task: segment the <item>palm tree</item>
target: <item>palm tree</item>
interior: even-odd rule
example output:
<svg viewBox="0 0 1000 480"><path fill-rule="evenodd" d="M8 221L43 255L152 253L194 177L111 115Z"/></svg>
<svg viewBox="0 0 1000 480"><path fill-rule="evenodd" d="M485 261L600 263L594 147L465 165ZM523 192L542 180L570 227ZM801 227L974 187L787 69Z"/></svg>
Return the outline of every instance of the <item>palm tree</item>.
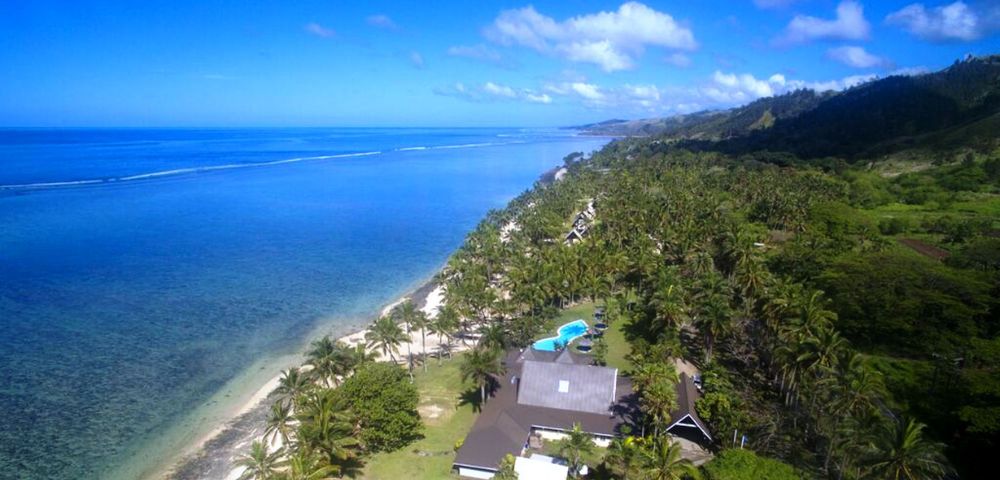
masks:
<svg viewBox="0 0 1000 480"><path fill-rule="evenodd" d="M426 358L428 355L426 348L426 336L427 330L430 325L430 320L424 312L420 310L417 310L410 322L411 327L419 329L421 333L422 350L424 359L423 364L424 373L427 371L427 365Z"/></svg>
<svg viewBox="0 0 1000 480"><path fill-rule="evenodd" d="M640 461L642 439L632 436L628 436L623 438L620 437L613 440L610 445L605 460L606 464L616 478L623 480L627 480L634 477Z"/></svg>
<svg viewBox="0 0 1000 480"><path fill-rule="evenodd" d="M333 479L334 475L338 474L338 468L325 462L318 454L300 449L290 456L287 462L287 470L282 473L281 480L326 480Z"/></svg>
<svg viewBox="0 0 1000 480"><path fill-rule="evenodd" d="M312 342L310 350L306 354L307 357L306 364L313 367L311 373L327 387L331 387L331 381L336 382L336 378L345 374L345 360L343 357L343 349L338 346L328 335L322 338Z"/></svg>
<svg viewBox="0 0 1000 480"><path fill-rule="evenodd" d="M390 316L384 316L379 318L365 334L366 343L369 348L376 348L380 350L383 355L389 355L393 363L396 363L394 353L400 344L407 339L405 334L398 324Z"/></svg>
<svg viewBox="0 0 1000 480"><path fill-rule="evenodd" d="M397 307L394 312L406 327L405 336L407 346L408 366L412 381L413 359L410 342L410 334L415 325L417 318L421 312L416 307L414 303L408 299Z"/></svg>
<svg viewBox="0 0 1000 480"><path fill-rule="evenodd" d="M350 410L350 406L345 397L336 390L322 390L309 395L302 405L301 410L295 417L300 421L296 437L299 443L299 451L319 452L328 463L339 462L334 468L339 473L340 463L347 463L354 459L359 445L355 437L355 423Z"/></svg>
<svg viewBox="0 0 1000 480"><path fill-rule="evenodd" d="M643 450L642 469L645 478L651 480L681 480L685 478L700 479L700 472L690 460L682 458L681 447L679 443L671 441L670 437L662 436L656 438L649 447Z"/></svg>
<svg viewBox="0 0 1000 480"><path fill-rule="evenodd" d="M456 310L448 305L439 310L438 314L430 323L428 327L430 333L438 337L440 349L438 353L439 366L441 362L442 353L446 350L443 346L446 342L450 345L452 336L458 327L459 321L458 315Z"/></svg>
<svg viewBox="0 0 1000 480"><path fill-rule="evenodd" d="M294 419L292 414L291 407L288 403L279 401L273 404L266 424L266 428L264 432L264 438L270 442L274 442L276 438L281 437L283 447L289 445L289 440L292 433L292 429L291 424Z"/></svg>
<svg viewBox="0 0 1000 480"><path fill-rule="evenodd" d="M348 363L350 364L352 372L364 364L377 361L377 354L370 352L366 344L358 344L351 347L345 346L345 356L349 359Z"/></svg>
<svg viewBox="0 0 1000 480"><path fill-rule="evenodd" d="M515 464L516 460L514 455L507 453L498 465L498 469L492 478L495 480L518 480L518 475L515 469Z"/></svg>
<svg viewBox="0 0 1000 480"><path fill-rule="evenodd" d="M568 436L559 442L559 454L568 460L570 469L570 475L574 478L578 478L583 456L592 452L594 447L594 444L589 434L583 431L579 423L575 423L571 431L568 432Z"/></svg>
<svg viewBox="0 0 1000 480"><path fill-rule="evenodd" d="M901 421L888 421L879 426L870 440L863 470L867 478L899 480L931 480L944 478L949 470L942 452L942 446L925 438L922 433L925 425L912 419L908 419Z"/></svg>
<svg viewBox="0 0 1000 480"><path fill-rule="evenodd" d="M705 362L707 363L711 361L714 346L717 339L731 331L733 322L732 319L733 312L728 303L728 299L722 295L713 295L705 299L699 310L699 314L696 320L697 327L704 337L705 341Z"/></svg>
<svg viewBox="0 0 1000 480"><path fill-rule="evenodd" d="M250 452L241 456L235 461L235 465L244 469L238 480L267 480L275 478L277 471L281 464L280 458L283 453L280 449L274 452L268 452L267 446L263 442L255 441L251 445Z"/></svg>
<svg viewBox="0 0 1000 480"><path fill-rule="evenodd" d="M314 387L307 375L303 374L298 367L293 367L283 372L279 382L278 386L275 390L279 396L279 400L291 403L297 403L300 398Z"/></svg>
<svg viewBox="0 0 1000 480"><path fill-rule="evenodd" d="M465 355L465 359L460 368L463 381L473 381L480 390L482 403L486 403L486 387L494 375L499 375L503 374L505 370L500 361L499 352L492 350L481 348L475 348Z"/></svg>
<svg viewBox="0 0 1000 480"><path fill-rule="evenodd" d="M503 325L498 322L494 322L482 330L480 341L480 346L486 349L501 352L506 349L508 341L506 332Z"/></svg>

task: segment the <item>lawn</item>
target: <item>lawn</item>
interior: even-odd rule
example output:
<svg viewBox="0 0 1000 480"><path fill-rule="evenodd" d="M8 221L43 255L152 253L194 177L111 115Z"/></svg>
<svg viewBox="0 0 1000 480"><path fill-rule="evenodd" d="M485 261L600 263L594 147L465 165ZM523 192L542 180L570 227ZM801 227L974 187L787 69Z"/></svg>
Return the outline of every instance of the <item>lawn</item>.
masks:
<svg viewBox="0 0 1000 480"><path fill-rule="evenodd" d="M425 374L418 368L414 378L420 397L419 411L425 425L424 438L398 451L373 455L368 461L361 478L379 480L392 480L401 479L412 480L458 478L451 473L455 443L466 435L476 419L471 405L459 405L460 394L469 388L462 383L459 368L462 354L457 354L453 360L446 360L442 366L438 366L435 359L431 361Z"/></svg>
<svg viewBox="0 0 1000 480"><path fill-rule="evenodd" d="M623 329L624 321L616 321L611 324L608 330L604 331L604 341L608 344L607 365L624 372L631 368L631 363L624 358L631 351L625 338ZM596 305L594 302L585 302L562 310L558 316L549 323L545 331L537 337L539 339L554 336L558 327L578 319L584 319L591 327L594 323L593 316Z"/></svg>

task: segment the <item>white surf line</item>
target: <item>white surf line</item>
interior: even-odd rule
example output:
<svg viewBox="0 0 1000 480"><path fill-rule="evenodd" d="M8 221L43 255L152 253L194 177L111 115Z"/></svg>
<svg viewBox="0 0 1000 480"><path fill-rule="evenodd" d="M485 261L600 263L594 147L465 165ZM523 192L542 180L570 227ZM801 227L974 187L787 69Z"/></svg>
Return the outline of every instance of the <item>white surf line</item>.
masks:
<svg viewBox="0 0 1000 480"><path fill-rule="evenodd" d="M503 145L503 143L491 143L475 143L471 144L449 145L433 147L435 149L447 149L470 148L490 146Z"/></svg>
<svg viewBox="0 0 1000 480"><path fill-rule="evenodd" d="M111 183L132 181L180 175L233 169L263 167L307 161L369 156L382 154L381 151L306 157L300 157L266 162L239 164L232 164L185 168L103 179L96 179L72 181L48 182L25 184L0 185L0 190L40 189Z"/></svg>

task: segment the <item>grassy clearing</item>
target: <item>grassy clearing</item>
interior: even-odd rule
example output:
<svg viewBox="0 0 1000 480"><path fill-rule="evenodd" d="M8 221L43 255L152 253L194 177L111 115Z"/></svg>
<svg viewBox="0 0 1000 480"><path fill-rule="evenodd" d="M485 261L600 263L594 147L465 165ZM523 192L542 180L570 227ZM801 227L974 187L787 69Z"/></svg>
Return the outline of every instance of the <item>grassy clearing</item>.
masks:
<svg viewBox="0 0 1000 480"><path fill-rule="evenodd" d="M420 396L419 411L425 425L424 438L396 452L377 454L369 458L361 478L376 480L428 480L458 477L451 473L455 443L466 435L476 419L470 404L459 405L459 397L470 387L462 383L459 368L462 354L457 354L454 359L445 361L441 367L432 359L427 373L417 370L415 380Z"/></svg>
<svg viewBox="0 0 1000 480"><path fill-rule="evenodd" d="M633 366L631 362L626 359L626 355L630 354L630 348L628 343L625 338L624 329L625 323L620 320L611 324L608 329L604 332L604 341L608 344L607 361L607 365L614 368L618 368L620 373L630 370Z"/></svg>
<svg viewBox="0 0 1000 480"><path fill-rule="evenodd" d="M604 340L608 346L607 363L609 367L617 368L621 371L626 371L632 367L631 363L625 357L631 351L624 334L624 323L619 321L611 324L609 329L604 332ZM536 338L539 339L553 336L558 327L578 319L584 319L591 327L594 323L594 311L597 304L593 302L585 302L562 310L556 318L549 322L544 332Z"/></svg>

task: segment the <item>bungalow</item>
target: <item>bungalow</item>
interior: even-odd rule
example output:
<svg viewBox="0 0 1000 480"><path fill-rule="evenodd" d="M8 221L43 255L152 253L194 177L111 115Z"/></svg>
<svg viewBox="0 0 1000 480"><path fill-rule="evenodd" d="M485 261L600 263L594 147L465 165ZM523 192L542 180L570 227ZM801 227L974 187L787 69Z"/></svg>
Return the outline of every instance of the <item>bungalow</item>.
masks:
<svg viewBox="0 0 1000 480"><path fill-rule="evenodd" d="M500 381L500 387L493 398L484 405L481 413L456 455L454 465L461 477L490 479L497 470L500 460L507 454L519 456L533 443L542 439L555 440L563 438L576 424L593 437L596 444L606 446L625 422L622 406L631 394L631 384L627 379L619 376L617 369L589 365L589 358L574 354L568 350L549 352L528 349L523 352L509 351L504 361L508 371Z"/></svg>
<svg viewBox="0 0 1000 480"><path fill-rule="evenodd" d="M693 380L685 373L681 373L677 387L677 406L671 413L671 423L666 430L673 436L689 440L697 444L711 443L712 438L703 421L698 417L695 407L695 403L699 397L698 390Z"/></svg>

